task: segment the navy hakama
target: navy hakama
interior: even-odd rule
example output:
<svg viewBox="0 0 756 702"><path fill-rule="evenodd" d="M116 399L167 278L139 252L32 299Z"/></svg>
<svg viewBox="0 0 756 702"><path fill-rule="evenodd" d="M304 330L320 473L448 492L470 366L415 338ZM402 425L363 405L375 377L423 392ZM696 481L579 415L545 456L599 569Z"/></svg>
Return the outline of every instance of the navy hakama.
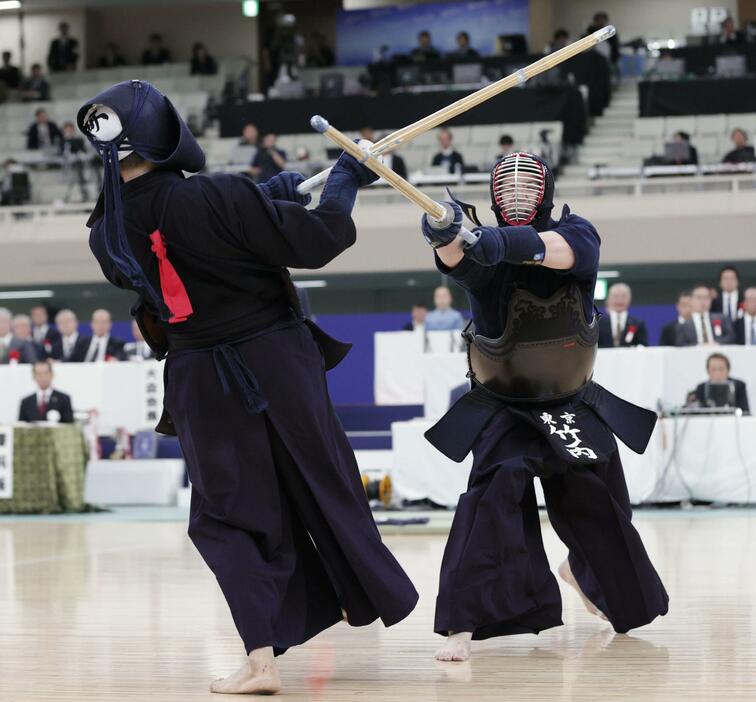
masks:
<svg viewBox="0 0 756 702"><path fill-rule="evenodd" d="M341 607L346 611L351 625L366 625L379 618L388 626L401 620L413 610L419 596L395 559L382 543L367 501L354 456L328 396L323 357L307 325L297 322L233 345L245 367L255 375L268 405L263 413L249 413L231 368L212 350L169 353L166 369L166 408L173 416L193 487L189 535L219 582L247 651L271 645L279 652L303 642L342 619Z"/></svg>
<svg viewBox="0 0 756 702"><path fill-rule="evenodd" d="M569 550L569 560L575 577L584 593L608 618L618 633L647 624L667 611L668 597L631 521L631 508L617 448L602 461L592 465L571 464L560 458L540 433L504 408L493 417L473 446L474 461L467 492L461 496L443 559L434 630L441 635L459 631L472 631L474 639L521 633L535 633L561 624L561 599L558 584L549 567L542 541L533 478L541 477L549 518L554 529Z"/></svg>

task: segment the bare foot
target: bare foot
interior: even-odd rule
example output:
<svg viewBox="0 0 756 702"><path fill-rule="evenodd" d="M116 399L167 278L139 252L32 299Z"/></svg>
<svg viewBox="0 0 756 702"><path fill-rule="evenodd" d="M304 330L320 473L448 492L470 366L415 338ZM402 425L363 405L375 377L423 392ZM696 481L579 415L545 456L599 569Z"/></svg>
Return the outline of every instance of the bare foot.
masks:
<svg viewBox="0 0 756 702"><path fill-rule="evenodd" d="M605 621L609 621L607 616L593 604L583 592L573 574L567 559L558 568L559 576L568 584L576 590L588 612L599 617Z"/></svg>
<svg viewBox="0 0 756 702"><path fill-rule="evenodd" d="M440 661L451 661L460 662L469 660L470 656L472 632L457 632L455 633L450 633L445 642L436 652L435 658Z"/></svg>
<svg viewBox="0 0 756 702"><path fill-rule="evenodd" d="M251 651L242 667L232 675L214 681L210 686L210 691L216 693L273 695L280 691L281 687L280 676L274 658L272 646Z"/></svg>

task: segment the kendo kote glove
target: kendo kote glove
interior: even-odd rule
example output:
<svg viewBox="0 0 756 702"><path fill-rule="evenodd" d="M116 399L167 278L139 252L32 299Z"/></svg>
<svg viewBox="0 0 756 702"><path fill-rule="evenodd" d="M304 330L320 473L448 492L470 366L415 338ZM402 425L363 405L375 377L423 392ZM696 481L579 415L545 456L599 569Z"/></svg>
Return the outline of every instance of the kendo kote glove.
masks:
<svg viewBox="0 0 756 702"><path fill-rule="evenodd" d="M353 209L358 189L374 182L380 177L348 154L343 152L335 163L327 179L322 192L319 207L330 202L349 214Z"/></svg>
<svg viewBox="0 0 756 702"><path fill-rule="evenodd" d="M427 213L422 216L421 223L421 228L423 236L428 244L435 249L443 247L453 242L459 233L461 229L463 218L463 213L461 208L457 203L446 201L442 203L447 210L448 217L445 218L445 222L438 223L431 217Z"/></svg>
<svg viewBox="0 0 756 702"><path fill-rule="evenodd" d="M283 171L274 176L264 183L258 184L258 188L263 191L268 198L275 200L283 200L293 202L305 206L309 204L312 198L309 193L301 194L297 191L297 186L304 181L304 176L296 172Z"/></svg>
<svg viewBox="0 0 756 702"><path fill-rule="evenodd" d="M518 265L542 265L545 254L545 244L533 226L521 226L489 227L477 227L471 231L477 238L477 242L467 246L464 250L464 255L481 265L492 266L502 262Z"/></svg>

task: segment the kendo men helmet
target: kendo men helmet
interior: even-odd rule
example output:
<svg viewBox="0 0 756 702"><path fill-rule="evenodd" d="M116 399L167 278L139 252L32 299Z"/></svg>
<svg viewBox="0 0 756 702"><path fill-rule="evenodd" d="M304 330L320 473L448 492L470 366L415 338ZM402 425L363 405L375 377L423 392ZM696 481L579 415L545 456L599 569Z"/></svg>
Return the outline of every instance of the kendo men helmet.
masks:
<svg viewBox="0 0 756 702"><path fill-rule="evenodd" d="M77 116L77 124L103 160L103 185L100 197L87 225L102 228L105 247L109 256L120 273L129 280L133 288L150 301L164 320L171 319L171 312L135 259L125 231L121 185L120 160L133 153L165 170L196 172L205 166L205 155L186 124L170 101L148 82L139 80L130 80L113 85L86 102L80 109Z"/></svg>
<svg viewBox="0 0 756 702"><path fill-rule="evenodd" d="M545 231L548 227L553 206L554 186L554 177L547 163L538 156L525 152L516 152L508 155L495 164L491 172L490 191L493 211L500 226L515 226L530 225L539 231Z"/></svg>
<svg viewBox="0 0 756 702"><path fill-rule="evenodd" d="M89 100L80 109L77 116L77 125L102 157L105 151L115 149L119 160L133 152L164 169L198 172L205 166L205 155L183 119L179 115L172 103L151 84L140 80L130 80L113 85Z"/></svg>

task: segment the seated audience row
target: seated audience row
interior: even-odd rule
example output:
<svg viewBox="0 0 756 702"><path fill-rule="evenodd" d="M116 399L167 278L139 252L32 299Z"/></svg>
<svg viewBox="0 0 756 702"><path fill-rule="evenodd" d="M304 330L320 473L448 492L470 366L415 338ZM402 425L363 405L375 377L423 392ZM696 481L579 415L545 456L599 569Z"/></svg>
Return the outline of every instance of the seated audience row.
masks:
<svg viewBox="0 0 756 702"><path fill-rule="evenodd" d="M749 287L744 292L740 290L738 272L733 266L725 266L720 273L720 288L714 291L706 284L696 285L693 289L681 292L677 301L677 318L662 327L659 346L723 345L730 344L756 345L756 287ZM629 313L632 299L630 287L623 283L616 283L610 287L606 301L606 313L600 320L599 347L648 346L649 338L645 321Z"/></svg>
<svg viewBox="0 0 756 702"><path fill-rule="evenodd" d="M132 322L132 331L135 341L127 343L111 335L112 323L111 315L107 310L99 309L93 312L90 323L91 335L79 335L79 322L74 312L67 309L60 310L55 316L55 326L50 324L47 309L41 304L31 309L31 316L20 314L14 316L5 308L0 308L0 364L17 363L32 363L49 359L65 362L85 362L139 360L153 358L153 353L143 338L136 323Z"/></svg>

